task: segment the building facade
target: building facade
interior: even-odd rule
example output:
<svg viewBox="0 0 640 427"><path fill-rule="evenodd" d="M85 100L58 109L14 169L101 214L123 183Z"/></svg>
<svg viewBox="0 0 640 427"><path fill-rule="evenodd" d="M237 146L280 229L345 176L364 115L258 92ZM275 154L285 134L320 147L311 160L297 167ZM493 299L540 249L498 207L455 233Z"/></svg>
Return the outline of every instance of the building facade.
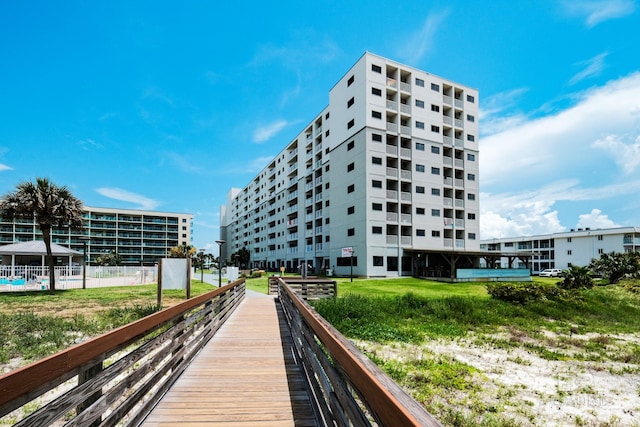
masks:
<svg viewBox="0 0 640 427"><path fill-rule="evenodd" d="M547 268L568 269L571 265L586 266L594 259L605 253L618 252L616 253L640 251L640 227L623 227L608 229L573 229L567 232L512 238L491 239L481 241L481 250L516 254L520 252L533 254L531 269L534 275ZM500 267L508 268L508 260L505 256L500 261ZM525 268L521 261L518 267Z"/></svg>
<svg viewBox="0 0 640 427"><path fill-rule="evenodd" d="M251 254L250 267L295 270L303 263L312 266L315 272L331 270L340 275L351 274L372 277L389 277L413 275L444 262L439 253L479 251L478 91L451 81L370 53L365 53L329 92L329 103L244 189L230 189L227 204L221 208L220 238L227 241L222 253L223 259L245 247Z"/></svg>
<svg viewBox="0 0 640 427"><path fill-rule="evenodd" d="M113 252L119 254L123 265L155 265L160 258L166 257L170 248L182 245L191 245L193 237L193 215L175 213L105 208L84 207L84 216L86 220L86 229L81 232L73 231L66 228L57 228L52 231L52 242L81 252L86 244L88 264L95 264L97 257ZM3 222L0 218L0 241L2 245L35 240L42 240L42 234L34 220L17 219L11 222Z"/></svg>

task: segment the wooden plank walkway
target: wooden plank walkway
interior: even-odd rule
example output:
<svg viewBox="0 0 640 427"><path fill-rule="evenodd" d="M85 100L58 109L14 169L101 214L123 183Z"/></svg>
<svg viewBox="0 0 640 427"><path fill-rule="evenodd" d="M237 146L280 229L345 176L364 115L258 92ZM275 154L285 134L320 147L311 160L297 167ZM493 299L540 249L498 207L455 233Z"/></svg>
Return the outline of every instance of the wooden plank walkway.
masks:
<svg viewBox="0 0 640 427"><path fill-rule="evenodd" d="M273 297L259 294L248 290L246 298L210 341L154 409L144 422L145 427L191 426L276 427L296 426L303 427L319 425L316 421L302 373L291 352L291 337L280 307Z"/></svg>

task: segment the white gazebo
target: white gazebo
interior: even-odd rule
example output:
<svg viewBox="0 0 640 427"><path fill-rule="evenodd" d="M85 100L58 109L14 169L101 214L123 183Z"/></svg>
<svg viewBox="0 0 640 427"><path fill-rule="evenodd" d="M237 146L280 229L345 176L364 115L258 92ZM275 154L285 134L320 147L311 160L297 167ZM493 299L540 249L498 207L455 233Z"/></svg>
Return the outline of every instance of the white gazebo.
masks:
<svg viewBox="0 0 640 427"><path fill-rule="evenodd" d="M37 267L46 268L46 249L44 241L30 241L0 246L0 256L2 256L2 276L18 276L17 272L27 271L25 267ZM51 243L52 256L56 257L65 258L68 260L65 266L70 269L74 264L74 259L77 266L82 264L83 258L82 253L63 246Z"/></svg>

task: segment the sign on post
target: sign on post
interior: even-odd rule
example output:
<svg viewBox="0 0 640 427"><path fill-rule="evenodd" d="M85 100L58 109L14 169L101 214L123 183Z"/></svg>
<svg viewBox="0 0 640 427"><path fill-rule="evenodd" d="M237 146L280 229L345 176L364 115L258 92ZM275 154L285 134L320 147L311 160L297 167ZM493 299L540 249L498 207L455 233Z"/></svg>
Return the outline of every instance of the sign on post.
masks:
<svg viewBox="0 0 640 427"><path fill-rule="evenodd" d="M341 248L342 253L342 257L351 257L353 253L353 247L343 247L345 248Z"/></svg>

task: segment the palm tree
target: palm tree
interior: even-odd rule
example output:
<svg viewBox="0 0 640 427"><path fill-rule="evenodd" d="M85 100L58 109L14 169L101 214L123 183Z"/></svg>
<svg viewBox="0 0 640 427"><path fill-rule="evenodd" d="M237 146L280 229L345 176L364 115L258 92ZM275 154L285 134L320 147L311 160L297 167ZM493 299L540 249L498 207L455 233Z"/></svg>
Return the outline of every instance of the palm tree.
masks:
<svg viewBox="0 0 640 427"><path fill-rule="evenodd" d="M46 249L46 256L49 273L50 292L55 295L55 280L54 261L51 248L51 231L53 227L67 227L73 230L84 230L83 203L71 193L66 186L57 186L46 178L36 178L35 182L23 182L17 185L15 190L4 195L0 200L0 209L3 219L11 221L16 218L35 219L42 233Z"/></svg>

